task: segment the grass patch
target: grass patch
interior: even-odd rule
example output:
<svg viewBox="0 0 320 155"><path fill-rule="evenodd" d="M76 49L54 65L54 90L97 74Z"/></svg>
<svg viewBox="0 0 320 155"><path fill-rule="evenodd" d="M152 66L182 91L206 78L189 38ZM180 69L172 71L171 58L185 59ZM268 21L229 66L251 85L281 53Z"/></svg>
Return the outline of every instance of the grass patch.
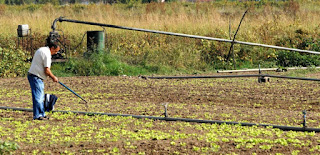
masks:
<svg viewBox="0 0 320 155"><path fill-rule="evenodd" d="M288 76L297 77L302 77L306 75L306 74L315 73L319 72L320 70L320 69L316 69L315 67L311 67L307 69L304 69L292 70L284 75Z"/></svg>
<svg viewBox="0 0 320 155"><path fill-rule="evenodd" d="M104 75L106 76L113 75L111 76L126 75L133 75L146 74L150 71L142 67L138 66L131 66L118 60L116 57L108 53L102 52L96 52L91 55L79 58L73 58L69 60L71 61L66 62L65 67L62 66L58 67L62 73L62 69L65 68L65 73L83 76Z"/></svg>

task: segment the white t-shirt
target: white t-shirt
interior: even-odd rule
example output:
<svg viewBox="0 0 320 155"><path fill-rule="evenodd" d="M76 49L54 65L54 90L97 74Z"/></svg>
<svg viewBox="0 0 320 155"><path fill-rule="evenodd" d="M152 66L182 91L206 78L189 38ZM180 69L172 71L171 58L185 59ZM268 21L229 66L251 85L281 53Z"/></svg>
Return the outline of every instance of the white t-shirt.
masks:
<svg viewBox="0 0 320 155"><path fill-rule="evenodd" d="M47 75L45 73L45 67L51 67L51 53L49 47L40 47L35 53L32 61L31 66L28 72L37 76L43 79L44 81L47 77Z"/></svg>

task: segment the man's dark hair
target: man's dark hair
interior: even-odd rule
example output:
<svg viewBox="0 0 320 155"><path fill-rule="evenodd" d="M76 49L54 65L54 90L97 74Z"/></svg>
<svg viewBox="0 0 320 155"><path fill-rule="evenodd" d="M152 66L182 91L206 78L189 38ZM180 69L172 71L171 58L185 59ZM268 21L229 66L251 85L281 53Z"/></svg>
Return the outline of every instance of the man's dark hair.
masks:
<svg viewBox="0 0 320 155"><path fill-rule="evenodd" d="M50 49L52 47L57 48L58 46L56 42L54 42L49 38L51 37L47 37L46 42L46 47L47 45Z"/></svg>

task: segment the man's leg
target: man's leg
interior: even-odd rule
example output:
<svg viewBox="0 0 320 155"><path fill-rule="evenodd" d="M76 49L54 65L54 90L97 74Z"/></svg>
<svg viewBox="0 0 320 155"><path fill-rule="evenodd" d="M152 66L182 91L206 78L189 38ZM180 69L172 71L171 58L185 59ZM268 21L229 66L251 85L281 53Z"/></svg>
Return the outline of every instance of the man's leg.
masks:
<svg viewBox="0 0 320 155"><path fill-rule="evenodd" d="M28 75L28 78L31 89L32 94L33 108L33 119L36 119L40 117L45 117L44 104L43 106L44 96L44 84L42 80L40 78L33 76Z"/></svg>

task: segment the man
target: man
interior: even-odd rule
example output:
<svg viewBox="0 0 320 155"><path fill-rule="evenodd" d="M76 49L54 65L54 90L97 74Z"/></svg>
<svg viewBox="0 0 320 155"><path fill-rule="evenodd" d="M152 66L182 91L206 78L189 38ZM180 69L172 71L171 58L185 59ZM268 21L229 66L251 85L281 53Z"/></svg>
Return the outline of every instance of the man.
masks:
<svg viewBox="0 0 320 155"><path fill-rule="evenodd" d="M28 80L31 88L33 105L33 119L36 120L41 120L50 119L45 115L44 100L44 85L43 80L44 80L49 76L53 81L54 82L58 82L58 78L52 73L50 69L51 65L51 56L55 54L57 54L60 49L60 47L55 43L51 43L48 38L47 40L46 47L42 47L38 49L35 53L32 61L31 66L28 72Z"/></svg>

